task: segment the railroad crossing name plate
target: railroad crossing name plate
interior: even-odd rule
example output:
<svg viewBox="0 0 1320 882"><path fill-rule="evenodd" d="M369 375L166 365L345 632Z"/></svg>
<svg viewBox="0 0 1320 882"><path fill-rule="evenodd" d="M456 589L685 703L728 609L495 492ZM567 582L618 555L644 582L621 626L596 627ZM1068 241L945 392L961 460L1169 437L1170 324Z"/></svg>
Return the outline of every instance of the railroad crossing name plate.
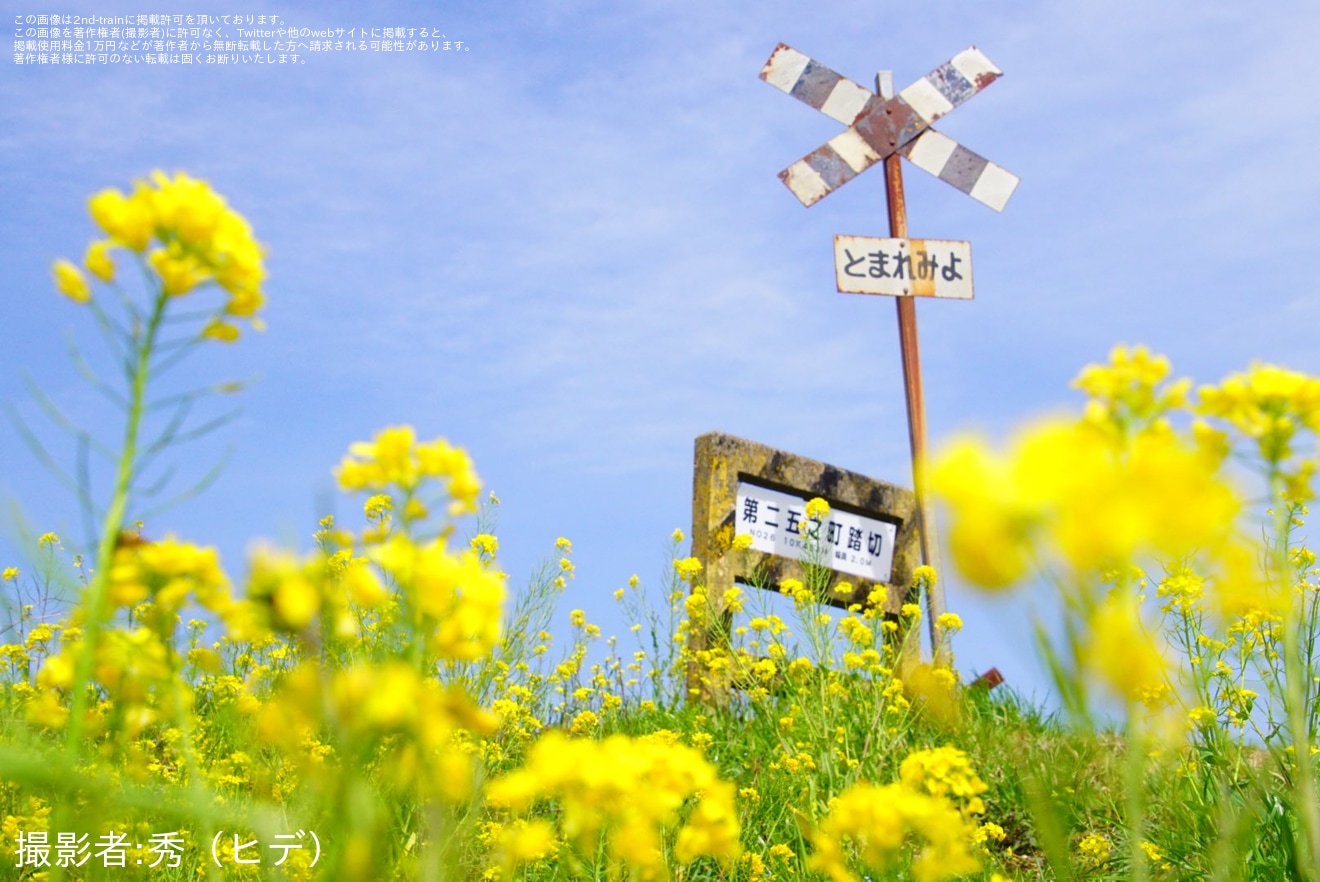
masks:
<svg viewBox="0 0 1320 882"><path fill-rule="evenodd" d="M747 481L738 481L734 533L751 535L753 550L799 561L814 562L829 568L876 582L887 583L891 581L897 528L895 524L835 508L822 520L810 520L805 513L807 500L801 496L759 486Z"/></svg>

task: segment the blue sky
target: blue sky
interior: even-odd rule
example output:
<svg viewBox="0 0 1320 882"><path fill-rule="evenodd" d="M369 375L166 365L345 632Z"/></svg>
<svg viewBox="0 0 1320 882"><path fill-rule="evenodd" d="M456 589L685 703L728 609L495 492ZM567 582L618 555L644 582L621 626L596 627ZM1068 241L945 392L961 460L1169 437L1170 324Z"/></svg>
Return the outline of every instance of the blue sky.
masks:
<svg viewBox="0 0 1320 882"><path fill-rule="evenodd" d="M25 67L0 57L0 396L39 426L22 373L112 441L121 430L68 363L66 334L95 350L90 318L52 291L50 259L80 255L93 234L85 197L162 167L209 179L269 246L268 331L195 358L185 379L254 378L237 421L191 455L193 476L229 444L234 460L205 496L150 519L147 532L215 543L236 579L249 544L258 536L305 546L321 513L350 514L358 502L335 494L330 472L351 442L403 421L467 447L500 505L501 562L518 585L563 535L573 540L578 571L562 607L582 607L609 632L625 629L609 595L633 573L657 583L673 528L689 529L694 437L718 429L901 484L910 479L895 313L888 299L835 293L832 235L886 235L882 174L874 169L808 210L775 177L779 171L838 132L838 124L759 81L757 72L780 40L865 84L888 67L900 88L975 43L1006 76L939 123L939 130L1023 178L1002 216L908 165L906 177L911 235L972 241L976 300L917 304L931 441L971 427L999 437L1030 416L1080 404L1067 381L1118 342L1143 343L1170 356L1178 372L1211 382L1257 358L1320 373L1312 252L1320 230L1320 119L1311 84L1320 7L1298 0L1252 9L1230 2L964 4L943 2L799 3L562 3L253 3L229 13L276 14L297 27L431 27L471 47L462 53L308 55L301 66ZM1045 692L1025 616L1034 592L984 599L949 578L949 605L967 620L956 663L966 673L997 665L1021 691ZM5 423L0 429L0 494L38 528L81 538L76 509ZM69 14L137 14L129 4L68 2ZM53 455L69 463L72 449L56 432L41 432ZM0 552L22 564L10 529Z"/></svg>

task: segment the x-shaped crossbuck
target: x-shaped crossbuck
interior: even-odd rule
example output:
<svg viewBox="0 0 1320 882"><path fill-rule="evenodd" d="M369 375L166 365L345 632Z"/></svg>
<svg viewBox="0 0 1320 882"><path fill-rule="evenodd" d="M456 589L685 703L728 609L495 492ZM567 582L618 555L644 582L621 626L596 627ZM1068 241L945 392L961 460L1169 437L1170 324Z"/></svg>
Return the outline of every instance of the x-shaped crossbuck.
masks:
<svg viewBox="0 0 1320 882"><path fill-rule="evenodd" d="M932 123L979 92L1002 74L977 48L970 47L888 100L781 42L759 74L764 81L850 127L780 173L780 177L805 206L812 205L871 166L896 153L997 211L1002 210L1020 180L1014 175L929 127Z"/></svg>

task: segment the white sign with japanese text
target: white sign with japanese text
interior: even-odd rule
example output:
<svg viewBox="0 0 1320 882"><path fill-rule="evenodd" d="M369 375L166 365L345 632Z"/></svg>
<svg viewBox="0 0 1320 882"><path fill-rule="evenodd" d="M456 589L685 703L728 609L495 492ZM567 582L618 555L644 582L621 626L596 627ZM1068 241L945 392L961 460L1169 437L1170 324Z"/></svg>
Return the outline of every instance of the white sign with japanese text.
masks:
<svg viewBox="0 0 1320 882"><path fill-rule="evenodd" d="M835 235L836 286L840 292L902 296L929 296L970 300L973 296L970 243L965 241L883 238Z"/></svg>
<svg viewBox="0 0 1320 882"><path fill-rule="evenodd" d="M835 509L819 522L807 519L805 498L739 481L735 513L735 535L748 533L752 538L752 549L800 561L808 560L808 549L813 546L818 550L817 562L828 568L878 582L890 582L897 528L891 523Z"/></svg>

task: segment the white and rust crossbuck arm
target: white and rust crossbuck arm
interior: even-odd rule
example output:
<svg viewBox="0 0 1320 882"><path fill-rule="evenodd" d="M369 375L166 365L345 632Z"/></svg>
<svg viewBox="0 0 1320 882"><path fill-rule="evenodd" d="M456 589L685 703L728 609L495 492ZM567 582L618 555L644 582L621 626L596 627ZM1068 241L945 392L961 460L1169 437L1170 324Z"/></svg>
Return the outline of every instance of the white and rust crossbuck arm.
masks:
<svg viewBox="0 0 1320 882"><path fill-rule="evenodd" d="M759 78L850 127L779 174L781 179L804 205L812 205L871 166L896 153L997 211L1001 212L1020 180L1014 175L929 127L932 123L996 80L1003 73L973 46L887 100L781 42L763 68Z"/></svg>

